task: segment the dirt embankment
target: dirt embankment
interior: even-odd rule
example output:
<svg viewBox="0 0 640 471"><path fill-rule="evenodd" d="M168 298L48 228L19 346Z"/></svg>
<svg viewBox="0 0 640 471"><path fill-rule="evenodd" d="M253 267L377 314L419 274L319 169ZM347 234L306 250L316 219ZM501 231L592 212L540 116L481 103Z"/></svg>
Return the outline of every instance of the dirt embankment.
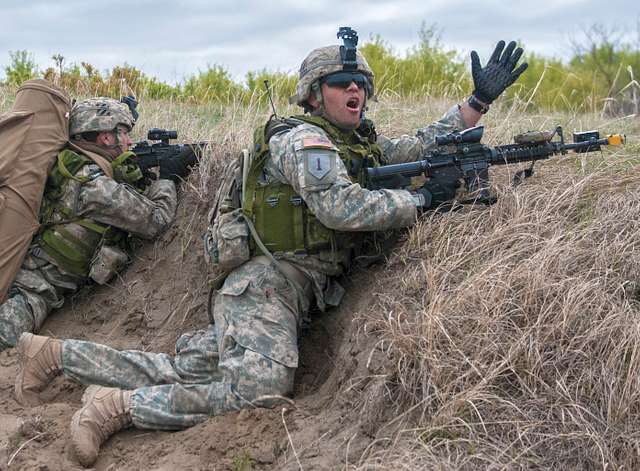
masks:
<svg viewBox="0 0 640 471"><path fill-rule="evenodd" d="M96 464L96 469L300 469L334 469L359 460L375 434L378 411L371 417L359 417L356 405L365 386L371 382L379 360L368 355L371 349L358 341L360 326L354 320L360 309L366 309L370 300L362 287L370 285L372 274L362 271L345 280L349 293L342 308L325 314L315 313L310 327L304 331L301 340L301 364L296 377L295 406L271 410L254 409L212 418L200 425L181 432L157 432L132 429L115 435L104 447ZM116 348L171 352L180 333L207 326L207 291L206 268L201 258L202 240L208 204L188 192L182 196L176 224L156 242L139 243L132 264L111 286L90 286L72 298L46 321L41 333L55 337L84 339L107 344ZM78 466L68 451L68 429L72 414L79 408L84 386L59 378L45 392L46 404L33 408L23 408L14 400L13 387L17 366L16 351L12 349L0 354L0 469L71 469Z"/></svg>

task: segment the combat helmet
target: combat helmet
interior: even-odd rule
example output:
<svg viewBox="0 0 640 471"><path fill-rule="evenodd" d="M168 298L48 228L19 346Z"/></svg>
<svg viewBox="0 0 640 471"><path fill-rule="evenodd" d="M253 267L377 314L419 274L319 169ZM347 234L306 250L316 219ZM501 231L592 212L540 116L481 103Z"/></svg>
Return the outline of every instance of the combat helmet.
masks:
<svg viewBox="0 0 640 471"><path fill-rule="evenodd" d="M130 110L129 106L115 99L104 97L98 97L80 101L74 104L70 114L70 135L73 136L88 132L112 131L119 124L126 126L130 130L134 127L135 120Z"/></svg>
<svg viewBox="0 0 640 471"><path fill-rule="evenodd" d="M296 94L289 98L290 103L305 107L314 83L320 79L335 72L346 71L360 72L368 78L369 82L367 89L367 98L375 100L373 80L374 74L363 55L356 50L357 40L357 33L349 27L341 27L338 32L338 37L344 40L345 45L341 46L337 45L326 46L315 49L303 60L299 72L299 79L296 89Z"/></svg>

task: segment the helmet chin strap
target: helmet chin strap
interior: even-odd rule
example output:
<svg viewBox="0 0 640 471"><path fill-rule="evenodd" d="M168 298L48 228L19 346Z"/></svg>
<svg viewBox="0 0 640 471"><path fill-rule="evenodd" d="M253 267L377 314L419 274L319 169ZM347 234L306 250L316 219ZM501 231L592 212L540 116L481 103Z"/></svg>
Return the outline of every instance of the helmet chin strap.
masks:
<svg viewBox="0 0 640 471"><path fill-rule="evenodd" d="M360 117L360 119L362 122L365 118L365 112L368 111L367 102L367 98L365 93L365 100L363 106L361 110Z"/></svg>

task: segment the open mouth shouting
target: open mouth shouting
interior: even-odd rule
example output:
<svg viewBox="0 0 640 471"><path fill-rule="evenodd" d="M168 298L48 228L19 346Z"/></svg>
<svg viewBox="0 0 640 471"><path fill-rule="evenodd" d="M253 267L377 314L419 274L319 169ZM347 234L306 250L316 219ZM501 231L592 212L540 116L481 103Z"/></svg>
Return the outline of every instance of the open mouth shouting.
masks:
<svg viewBox="0 0 640 471"><path fill-rule="evenodd" d="M359 97L357 96L353 96L348 99L346 104L347 108L350 112L355 112L359 113L361 109L361 101Z"/></svg>

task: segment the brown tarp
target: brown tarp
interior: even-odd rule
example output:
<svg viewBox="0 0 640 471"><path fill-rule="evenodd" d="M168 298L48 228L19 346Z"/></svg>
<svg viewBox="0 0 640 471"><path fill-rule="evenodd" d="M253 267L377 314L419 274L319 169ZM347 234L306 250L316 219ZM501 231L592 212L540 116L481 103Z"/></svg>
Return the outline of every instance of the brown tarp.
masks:
<svg viewBox="0 0 640 471"><path fill-rule="evenodd" d="M3 302L28 249L32 238L39 228L38 215L47 175L54 165L57 153L65 146L69 137L68 120L71 104L66 93L46 80L38 79L26 81L18 90L12 110L0 116L0 302Z"/></svg>

